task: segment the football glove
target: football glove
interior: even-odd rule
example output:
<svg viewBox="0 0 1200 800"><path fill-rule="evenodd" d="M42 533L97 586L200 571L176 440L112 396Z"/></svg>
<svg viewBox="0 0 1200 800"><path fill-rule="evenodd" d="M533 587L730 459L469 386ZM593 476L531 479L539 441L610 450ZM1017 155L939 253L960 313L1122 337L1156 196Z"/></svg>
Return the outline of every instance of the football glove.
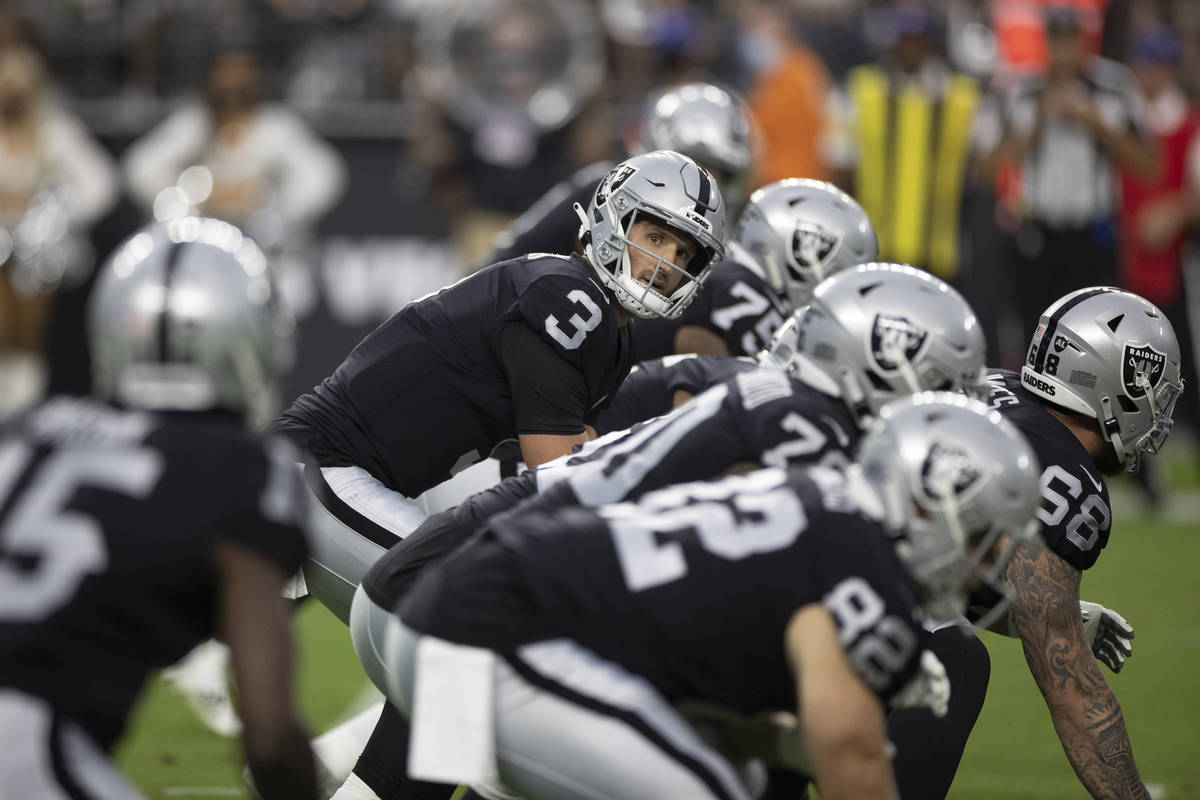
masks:
<svg viewBox="0 0 1200 800"><path fill-rule="evenodd" d="M1080 601L1080 609L1086 637L1096 658L1107 666L1115 673L1120 673L1125 661L1132 654L1131 641L1134 637L1134 631L1127 621L1119 614L1096 603Z"/></svg>
<svg viewBox="0 0 1200 800"><path fill-rule="evenodd" d="M939 719L947 714L951 689L950 682L943 664L933 652L924 649L921 654L920 668L910 681L892 697L888 705L892 709L928 707Z"/></svg>

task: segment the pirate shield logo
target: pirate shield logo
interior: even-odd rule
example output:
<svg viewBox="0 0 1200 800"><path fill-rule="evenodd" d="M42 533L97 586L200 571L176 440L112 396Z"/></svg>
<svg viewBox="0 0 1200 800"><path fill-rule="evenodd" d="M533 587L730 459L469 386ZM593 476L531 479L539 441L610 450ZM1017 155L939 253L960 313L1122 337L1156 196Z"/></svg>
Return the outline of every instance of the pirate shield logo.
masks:
<svg viewBox="0 0 1200 800"><path fill-rule="evenodd" d="M1145 388L1138 379L1138 374L1144 374L1151 388L1156 388L1161 381L1164 371L1166 355L1151 346L1126 344L1122 353L1122 381L1125 394L1135 400L1145 395Z"/></svg>
<svg viewBox="0 0 1200 800"><path fill-rule="evenodd" d="M627 164L622 164L620 168L611 173L606 181L602 183L595 198L596 206L603 206L607 201L609 197L623 185L637 172L637 168Z"/></svg>
<svg viewBox="0 0 1200 800"><path fill-rule="evenodd" d="M905 316L882 314L876 315L872 329L870 345L870 355L881 374L896 373L902 359L912 363L922 350L928 338L928 332L912 323Z"/></svg>
<svg viewBox="0 0 1200 800"><path fill-rule="evenodd" d="M807 275L824 263L839 243L839 237L818 225L805 222L798 222L792 237L792 258L803 274Z"/></svg>
<svg viewBox="0 0 1200 800"><path fill-rule="evenodd" d="M952 445L934 442L927 455L921 469L921 489L930 500L939 501L945 499L950 492L959 500L978 483L982 472L965 451Z"/></svg>

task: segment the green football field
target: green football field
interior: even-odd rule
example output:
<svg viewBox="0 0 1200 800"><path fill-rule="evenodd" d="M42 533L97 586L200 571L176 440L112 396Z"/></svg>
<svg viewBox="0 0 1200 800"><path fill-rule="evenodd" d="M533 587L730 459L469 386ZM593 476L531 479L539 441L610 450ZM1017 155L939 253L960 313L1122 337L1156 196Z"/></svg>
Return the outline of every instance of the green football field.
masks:
<svg viewBox="0 0 1200 800"><path fill-rule="evenodd" d="M1195 472L1177 461L1172 464L1172 499L1151 515L1125 479L1113 482L1114 534L1097 567L1084 575L1083 596L1119 610L1137 630L1133 657L1117 677L1102 668L1123 706L1138 763L1156 799L1200 800L1200 636L1200 493ZM957 800L1066 800L1085 797L1063 754L1016 641L983 634L992 654L992 677L986 706L974 731L950 795ZM208 733L169 687L158 681L151 686L118 753L119 764L149 798L244 798L237 742ZM318 732L367 702L367 683L353 655L346 629L317 603L307 603L297 617L298 693L311 731Z"/></svg>

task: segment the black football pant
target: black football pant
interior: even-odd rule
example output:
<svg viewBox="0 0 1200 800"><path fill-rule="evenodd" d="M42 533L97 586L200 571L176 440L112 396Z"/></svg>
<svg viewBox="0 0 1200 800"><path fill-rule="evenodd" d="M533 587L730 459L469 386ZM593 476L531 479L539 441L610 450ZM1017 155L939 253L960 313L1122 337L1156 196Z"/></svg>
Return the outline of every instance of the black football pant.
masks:
<svg viewBox="0 0 1200 800"><path fill-rule="evenodd" d="M897 748L894 766L900 797L921 800L938 800L947 796L968 738L982 708L990 675L990 658L984 644L975 636L956 627L950 627L931 633L929 647L944 664L951 686L948 715L940 719L927 709L907 709L891 711L887 721L889 739Z"/></svg>

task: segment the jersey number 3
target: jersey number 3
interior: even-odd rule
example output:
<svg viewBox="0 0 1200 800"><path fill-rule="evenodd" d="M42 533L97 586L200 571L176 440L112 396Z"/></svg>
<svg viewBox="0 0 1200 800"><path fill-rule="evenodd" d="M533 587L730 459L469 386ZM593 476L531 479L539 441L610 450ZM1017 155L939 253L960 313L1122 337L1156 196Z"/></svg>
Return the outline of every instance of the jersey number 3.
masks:
<svg viewBox="0 0 1200 800"><path fill-rule="evenodd" d="M576 350L583 342L588 332L597 327L602 319L601 309L586 292L580 289L573 289L567 295L567 299L583 308L588 314L586 319L576 312L566 320L571 327L571 332L565 332L559 319L553 314L547 316L545 322L546 333L566 350Z"/></svg>
<svg viewBox="0 0 1200 800"><path fill-rule="evenodd" d="M23 442L11 442L0 450L0 517L0 621L27 622L42 620L69 601L86 575L104 570L108 556L103 533L97 521L68 507L80 488L95 488L143 499L154 487L163 468L160 456L151 450L124 450L116 452L52 452L44 458ZM23 478L25 486L18 496L11 496Z"/></svg>

